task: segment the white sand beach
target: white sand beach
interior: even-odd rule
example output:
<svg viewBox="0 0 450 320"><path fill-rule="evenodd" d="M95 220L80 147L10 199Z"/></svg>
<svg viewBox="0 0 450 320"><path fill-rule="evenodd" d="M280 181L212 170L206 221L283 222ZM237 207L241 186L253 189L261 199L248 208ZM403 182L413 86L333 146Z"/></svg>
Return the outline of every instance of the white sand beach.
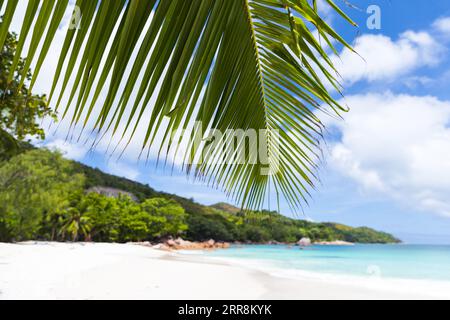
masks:
<svg viewBox="0 0 450 320"><path fill-rule="evenodd" d="M21 244L0 244L0 299L133 299L146 300L161 299L200 300L209 299L384 299L423 299L450 298L450 291L447 285L436 283L432 285L406 281L401 284L386 280L368 281L330 281L329 279L301 278L292 279L277 277L265 272L249 269L234 264L197 256L189 256L176 253L169 253L131 244L72 244L50 243L25 243Z"/></svg>

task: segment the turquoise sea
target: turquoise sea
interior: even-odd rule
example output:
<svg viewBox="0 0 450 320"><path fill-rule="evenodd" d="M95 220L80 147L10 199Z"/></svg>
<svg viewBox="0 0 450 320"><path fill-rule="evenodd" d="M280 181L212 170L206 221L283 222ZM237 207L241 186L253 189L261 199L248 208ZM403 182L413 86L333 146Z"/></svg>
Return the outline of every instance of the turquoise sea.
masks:
<svg viewBox="0 0 450 320"><path fill-rule="evenodd" d="M338 246L312 246L302 250L296 246L247 245L249 246L234 246L227 250L219 250L205 253L206 256L232 260L244 265L288 271L296 271L311 272L330 275L364 276L362 277L374 276L384 278L445 281L450 283L450 246L414 245L372 245Z"/></svg>

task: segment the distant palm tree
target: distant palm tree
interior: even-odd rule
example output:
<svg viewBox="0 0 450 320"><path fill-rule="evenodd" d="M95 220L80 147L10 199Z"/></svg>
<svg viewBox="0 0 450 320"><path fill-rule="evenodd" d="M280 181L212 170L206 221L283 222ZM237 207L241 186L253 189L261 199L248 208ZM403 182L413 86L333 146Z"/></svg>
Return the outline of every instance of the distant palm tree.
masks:
<svg viewBox="0 0 450 320"><path fill-rule="evenodd" d="M83 216L78 209L74 208L69 208L64 216L65 221L62 227L60 233L64 239L66 234L70 235L73 242L78 241L80 235L85 237L88 236L91 229L91 226L88 218Z"/></svg>
<svg viewBox="0 0 450 320"><path fill-rule="evenodd" d="M51 233L50 237L51 241L55 241L57 238L58 233L61 235L61 233L57 231L59 227L60 228L64 222L64 214L60 212L55 212L51 214L47 214L45 218L45 222L50 226Z"/></svg>
<svg viewBox="0 0 450 320"><path fill-rule="evenodd" d="M340 89L329 54L338 52L336 45L350 47L319 15L317 0L76 0L76 9L63 45L50 96L57 110L64 96L69 98L62 114L84 128L93 119L100 138L107 132L120 137L124 147L128 144L140 126L145 125L142 150L153 148L160 151L160 157L167 157L170 147L181 154L186 172L212 185L218 186L243 207L259 209L271 191L283 195L294 210L299 209L315 183L323 125L318 116L317 110L338 114L344 110L327 89L327 83L336 89ZM262 138L267 146L268 165L273 171L272 175L260 174L267 164L246 162L242 164L222 163L219 159L224 147L218 147L200 163L192 165L193 160L209 146L191 144L182 152L181 140L170 133L177 129L188 129L196 120L202 124L191 131L191 135L213 129L269 130ZM43 0L29 0L16 54L21 55L26 40L31 39L23 79L28 68L35 62L35 73L30 85L32 89L70 0ZM0 0L5 6L4 20L0 28L0 48L11 21L19 0ZM331 0L323 2L350 23L355 23ZM234 144L235 136L225 140L225 149ZM245 145L245 137L237 137L237 145ZM247 152L246 146L235 153ZM105 88L108 95L100 99Z"/></svg>

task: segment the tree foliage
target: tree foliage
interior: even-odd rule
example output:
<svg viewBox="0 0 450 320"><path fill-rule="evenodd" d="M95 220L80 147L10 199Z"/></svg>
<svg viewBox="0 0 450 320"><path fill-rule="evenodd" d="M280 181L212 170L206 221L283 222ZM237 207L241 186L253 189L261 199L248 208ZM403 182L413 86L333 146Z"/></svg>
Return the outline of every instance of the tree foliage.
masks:
<svg viewBox="0 0 450 320"><path fill-rule="evenodd" d="M70 193L83 188L83 176L73 172L72 162L62 158L61 154L40 150L34 150L15 156L12 160L0 165L0 225L2 230L7 230L12 235L12 239L19 240L33 239L38 237L41 224L47 217L61 214L67 206ZM0 239L9 238L5 235L0 235Z"/></svg>
<svg viewBox="0 0 450 320"><path fill-rule="evenodd" d="M69 241L76 241L80 240L106 242L118 242L152 240L173 236L182 235L187 228L185 221L186 217L184 209L175 201L162 198L149 199L141 203L133 202L129 197L110 198L94 193L85 193L85 176L76 171L77 167L74 162L62 158L61 154L46 150L35 149L16 156L0 165L0 241L20 241L34 239Z"/></svg>
<svg viewBox="0 0 450 320"><path fill-rule="evenodd" d="M55 119L55 114L48 105L47 100L45 95L37 95L32 93L27 84L31 79L32 75L29 70L26 74L26 82L21 84L22 73L24 69L25 61L16 55L18 42L15 34L7 33L5 41L0 53L0 159L10 156L19 148L16 139L20 141L31 136L40 139L45 139L45 133L41 125L42 120L46 117L51 117Z"/></svg>

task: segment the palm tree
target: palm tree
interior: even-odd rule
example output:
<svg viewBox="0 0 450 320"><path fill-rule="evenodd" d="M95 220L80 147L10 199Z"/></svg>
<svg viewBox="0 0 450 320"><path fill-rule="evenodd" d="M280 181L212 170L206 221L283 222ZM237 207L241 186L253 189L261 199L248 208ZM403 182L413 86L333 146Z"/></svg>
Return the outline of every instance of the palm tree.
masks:
<svg viewBox="0 0 450 320"><path fill-rule="evenodd" d="M50 237L51 241L55 241L58 234L58 230L63 224L64 222L64 213L58 212L53 212L51 213L46 215L45 218L45 223L48 224L50 231ZM59 232L61 235L62 233Z"/></svg>
<svg viewBox="0 0 450 320"><path fill-rule="evenodd" d="M170 150L175 150L184 160L183 168L188 174L210 185L219 187L244 208L260 209L271 191L283 196L296 212L307 200L317 178L317 165L321 158L320 148L323 126L317 110L339 115L344 109L326 88L340 89L329 53L337 53L337 45L352 49L319 15L317 0L77 0L74 18L65 38L49 99L58 111L64 97L69 98L61 115L83 129L92 121L99 140L107 133L121 138L121 146L126 147L144 124L146 130L142 143L143 156L151 148L158 150L160 158L167 158ZM31 64L35 63L35 73L30 85L32 90L70 0L43 0L29 0L20 35L17 56L23 51L24 43L30 39L23 79ZM181 148L182 137L174 137L171 132L187 128L190 136L208 138L208 129L227 130L267 130L262 137L269 163L223 163L218 156L235 143L236 137L230 136L201 162L194 161L208 146L190 141L185 149ZM4 20L0 28L0 47L7 32L19 0L0 0L0 5L5 5ZM331 0L323 1L342 17L354 26L350 18ZM237 145L245 145L245 137L237 138ZM245 147L235 151L235 155L248 151ZM270 174L261 174L268 166ZM106 98L100 98L105 90Z"/></svg>
<svg viewBox="0 0 450 320"><path fill-rule="evenodd" d="M64 216L65 222L60 231L63 238L65 238L65 235L68 234L71 236L73 242L77 241L80 235L85 237L88 236L91 229L90 223L88 218L83 216L78 209L74 208L69 208Z"/></svg>

